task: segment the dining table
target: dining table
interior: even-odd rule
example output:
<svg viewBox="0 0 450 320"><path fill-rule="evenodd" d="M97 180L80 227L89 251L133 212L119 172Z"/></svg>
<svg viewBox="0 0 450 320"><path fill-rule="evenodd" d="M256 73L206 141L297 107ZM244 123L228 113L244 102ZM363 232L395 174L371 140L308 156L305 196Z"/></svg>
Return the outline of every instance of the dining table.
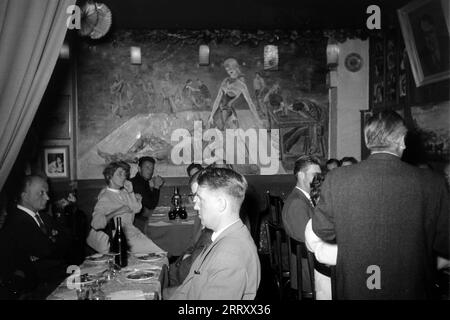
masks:
<svg viewBox="0 0 450 320"><path fill-rule="evenodd" d="M158 206L153 210L144 227L144 233L157 245L163 250L167 252L169 256L180 256L188 248L194 244L199 233L202 227L200 219L196 210L193 209L193 206L186 206L187 218L183 219L177 218L173 220L169 219L168 214L171 208L167 206Z"/></svg>
<svg viewBox="0 0 450 320"><path fill-rule="evenodd" d="M87 289L99 286L103 294L103 298L98 300L161 300L163 289L168 286L168 259L166 253L138 254L129 253L128 264L126 267L115 269L115 275L111 277L108 272L113 264L110 255L106 254L97 254L87 257L83 263L79 266L79 272L78 277L74 277L75 272L68 276L47 298L47 300L96 300L96 298L85 296L80 297L81 288ZM77 270L77 266L71 266L69 270Z"/></svg>

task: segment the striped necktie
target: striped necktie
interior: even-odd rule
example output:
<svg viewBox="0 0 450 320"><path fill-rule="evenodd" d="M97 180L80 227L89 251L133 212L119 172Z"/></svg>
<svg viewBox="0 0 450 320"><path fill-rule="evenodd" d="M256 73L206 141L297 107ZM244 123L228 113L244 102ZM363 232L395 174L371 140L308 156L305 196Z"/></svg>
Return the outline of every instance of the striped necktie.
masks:
<svg viewBox="0 0 450 320"><path fill-rule="evenodd" d="M36 220L37 219L40 229L46 234L47 234L47 229L43 221L38 213L36 213L35 216Z"/></svg>

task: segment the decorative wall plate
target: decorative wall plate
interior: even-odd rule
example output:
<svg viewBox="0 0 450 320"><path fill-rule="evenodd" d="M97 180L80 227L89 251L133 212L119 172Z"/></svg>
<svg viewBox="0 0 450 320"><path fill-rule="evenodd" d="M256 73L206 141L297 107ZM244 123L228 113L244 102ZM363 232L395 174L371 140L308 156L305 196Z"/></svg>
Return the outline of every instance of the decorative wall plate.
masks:
<svg viewBox="0 0 450 320"><path fill-rule="evenodd" d="M349 53L345 59L345 65L348 70L352 72L356 72L360 70L362 66L363 62L363 60L361 56L359 54L355 53Z"/></svg>

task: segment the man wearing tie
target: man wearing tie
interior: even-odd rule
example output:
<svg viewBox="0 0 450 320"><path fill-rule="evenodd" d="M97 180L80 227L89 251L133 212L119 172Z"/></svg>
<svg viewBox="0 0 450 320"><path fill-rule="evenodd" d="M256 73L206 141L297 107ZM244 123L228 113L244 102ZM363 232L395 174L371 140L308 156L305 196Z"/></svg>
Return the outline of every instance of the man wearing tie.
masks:
<svg viewBox="0 0 450 320"><path fill-rule="evenodd" d="M260 279L260 264L256 247L248 230L239 217L239 210L244 199L247 183L244 177L238 173L228 168L207 168L200 173L198 179L198 188L194 199L195 209L199 211L199 216L203 225L213 231L211 238L212 243L203 250L193 263L187 276L183 283L175 289L173 294L167 296L172 299L191 300L247 300L255 298Z"/></svg>
<svg viewBox="0 0 450 320"><path fill-rule="evenodd" d="M47 214L40 214L39 211L45 209L48 199L48 185L45 179L38 176L26 176L21 185L17 206L9 212L5 225L1 232L0 255L0 273L7 278L12 274L20 273L26 280L27 286L26 290L31 291L41 284L40 294L47 293L63 280L66 275L66 261L70 252L72 241L71 237L63 230L56 228Z"/></svg>

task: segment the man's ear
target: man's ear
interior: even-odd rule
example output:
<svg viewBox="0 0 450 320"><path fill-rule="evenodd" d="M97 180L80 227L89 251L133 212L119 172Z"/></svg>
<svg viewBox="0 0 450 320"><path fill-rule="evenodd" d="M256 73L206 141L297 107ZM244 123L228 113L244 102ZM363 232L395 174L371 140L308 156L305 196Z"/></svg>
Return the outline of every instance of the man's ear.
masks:
<svg viewBox="0 0 450 320"><path fill-rule="evenodd" d="M217 208L221 213L225 211L228 205L227 199L225 197L219 196L221 197L217 197L216 202L217 200Z"/></svg>

